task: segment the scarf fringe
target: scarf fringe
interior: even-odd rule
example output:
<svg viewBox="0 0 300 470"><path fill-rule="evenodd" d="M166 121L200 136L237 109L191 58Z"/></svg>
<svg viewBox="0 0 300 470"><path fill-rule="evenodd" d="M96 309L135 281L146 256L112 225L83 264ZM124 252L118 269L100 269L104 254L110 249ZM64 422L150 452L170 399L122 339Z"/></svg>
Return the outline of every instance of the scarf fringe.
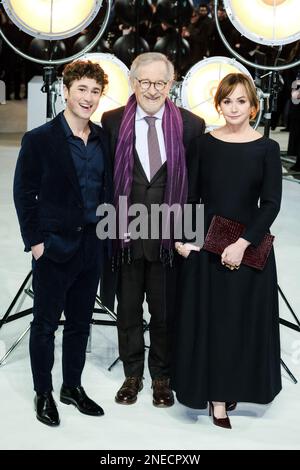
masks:
<svg viewBox="0 0 300 470"><path fill-rule="evenodd" d="M129 247L127 248L123 248L117 251L117 252L112 258L112 271L114 272L118 270L120 266L120 265L127 264L131 264L132 260L131 252L131 248Z"/></svg>
<svg viewBox="0 0 300 470"><path fill-rule="evenodd" d="M174 250L170 248L168 249L161 245L160 248L160 260L164 266L168 266L173 267L174 261Z"/></svg>
<svg viewBox="0 0 300 470"><path fill-rule="evenodd" d="M114 272L119 269L121 265L126 264L132 264L131 248L129 247L118 251L112 258L112 271ZM160 249L160 260L164 266L173 267L174 263L174 250L165 248L161 244Z"/></svg>

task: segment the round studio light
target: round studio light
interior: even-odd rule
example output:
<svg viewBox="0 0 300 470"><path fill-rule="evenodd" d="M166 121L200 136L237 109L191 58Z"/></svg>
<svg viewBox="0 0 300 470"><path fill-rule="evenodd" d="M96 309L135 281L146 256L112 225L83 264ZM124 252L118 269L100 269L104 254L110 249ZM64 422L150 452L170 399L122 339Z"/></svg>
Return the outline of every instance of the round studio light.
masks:
<svg viewBox="0 0 300 470"><path fill-rule="evenodd" d="M93 20L97 14L102 4L102 0L25 0L2 0L3 6L6 12L14 24L18 26L22 31L32 36L47 40L60 39L70 37L80 32L88 26Z"/></svg>
<svg viewBox="0 0 300 470"><path fill-rule="evenodd" d="M80 58L79 60L89 60L100 65L108 77L108 85L106 86L104 94L101 96L98 108L92 116L91 119L93 122L100 123L102 115L105 112L125 105L131 93L131 90L129 80L129 71L125 64L112 54L102 53L89 53Z"/></svg>
<svg viewBox="0 0 300 470"><path fill-rule="evenodd" d="M282 45L294 42L300 39L300 15L299 0L249 0L245 1L237 0L224 0L224 5L229 18L237 30L249 39L257 43L268 45Z"/></svg>
<svg viewBox="0 0 300 470"><path fill-rule="evenodd" d="M218 127L224 125L225 121L223 117L219 115L214 106L214 96L220 81L229 73L242 73L251 76L247 69L235 60L225 57L216 56L201 61L197 63L189 70L182 83L181 94L182 106L195 114L203 118L209 128Z"/></svg>

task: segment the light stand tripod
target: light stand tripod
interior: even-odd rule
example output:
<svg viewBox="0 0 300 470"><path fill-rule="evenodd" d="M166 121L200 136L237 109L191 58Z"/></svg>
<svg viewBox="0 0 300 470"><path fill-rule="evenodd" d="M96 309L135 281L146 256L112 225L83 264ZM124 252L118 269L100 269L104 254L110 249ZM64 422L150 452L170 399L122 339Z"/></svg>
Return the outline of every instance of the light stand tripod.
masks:
<svg viewBox="0 0 300 470"><path fill-rule="evenodd" d="M262 76L261 78L268 76L269 80L268 81L268 91L265 96L266 96L266 101L267 105L265 108L265 112L263 116L264 118L264 136L269 138L270 133L272 113L277 111L278 94L280 90L279 76L279 72L273 70Z"/></svg>
<svg viewBox="0 0 300 470"><path fill-rule="evenodd" d="M47 94L47 99L46 116L47 120L51 120L55 115L55 105L57 93L56 83L57 79L57 72L55 66L45 66L43 69L43 77L44 83L41 90L42 92ZM30 283L32 272L31 270L25 278L20 287L16 295L12 301L3 317L0 321L0 330L3 325L33 313L33 309L32 307L14 314L10 315L15 306L23 293L27 294L29 297L34 298L34 294L31 288ZM97 319L92 318L90 325L116 325L116 315L114 312L103 305L99 296L97 294L95 301L97 307L94 306L93 313L109 315L110 319L111 320ZM26 329L16 340L0 360L0 366L1 366L30 330L30 324ZM87 352L91 352L91 328L90 330L89 340L87 348ZM119 356L109 367L108 370L111 370L114 365L120 360ZM148 324L144 321L143 325L144 333L148 328ZM60 320L59 325L63 325L65 320Z"/></svg>
<svg viewBox="0 0 300 470"><path fill-rule="evenodd" d="M276 64L282 49L282 45L279 46L277 57L276 57L274 66L256 64L246 59L235 51L228 42L221 29L218 18L218 0L214 0L214 12L217 29L222 41L230 53L238 60L255 69L262 70L269 70L268 93L262 95L266 99L265 114L264 112L265 124L264 134L267 138L270 132L272 111L277 110L277 101L279 90L279 71L289 69L299 65L300 64L300 60L280 66ZM279 323L296 331L300 332L300 322L288 301L282 291L282 290L278 284L278 291L296 321L297 325L279 318ZM292 380L296 384L297 380L281 358L281 364ZM247 37L249 35L243 34Z"/></svg>
<svg viewBox="0 0 300 470"><path fill-rule="evenodd" d="M49 35L44 32L42 37L50 42L50 55L48 60L38 58L28 54L14 45L4 32L0 24L0 36L16 54L20 55L22 58L43 66L43 77L44 79L43 92L47 93L47 120L49 120L55 115L54 107L56 96L55 84L56 80L56 71L55 67L80 58L94 48L102 36L108 24L111 12L112 4L112 0L106 0L103 7L104 15L102 21L94 38L80 51L70 56L59 59L52 59L55 51L52 46L51 41L58 38L55 34ZM10 315L21 296L23 292L33 298L33 293L29 285L32 272L30 271L26 277L4 315L0 320L0 329L5 324L32 313L33 309L29 308L14 314ZM100 308L95 308L93 312L100 313L108 313L113 321L92 320L92 324L115 324L116 317L114 313L105 308L101 303L100 298L96 297L96 301ZM2 359L0 357L0 366L30 329L30 325L9 349ZM17 20L13 7L9 10L16 22L17 27L27 34L31 34L27 29L23 29L21 23ZM97 2L98 5L92 13L94 18L97 14L99 9L99 2ZM50 21L52 22L52 7Z"/></svg>
<svg viewBox="0 0 300 470"><path fill-rule="evenodd" d="M9 306L6 312L0 321L0 330L4 324L9 323L13 321L28 315L33 312L33 307L29 308L14 314L10 316L11 312L23 293L27 294L33 300L34 294L30 286L30 281L32 274L31 270L27 275L13 300ZM93 311L95 313L108 314L112 320L97 320L92 317L91 325L107 325L111 326L116 324L116 314L110 310L102 304L99 296L97 294L95 302L99 308L95 307ZM30 330L30 324L23 332L15 341L0 360L0 366L1 366ZM108 369L109 370L118 362L119 358L118 357ZM60 320L59 325L63 325L65 320ZM90 352L90 346L87 347L87 352Z"/></svg>
<svg viewBox="0 0 300 470"><path fill-rule="evenodd" d="M265 107L264 120L264 136L269 137L270 133L272 112L277 112L277 100L280 89L279 71L274 70L266 74L269 76L268 85L268 90L266 94L265 94L267 106ZM300 322L294 311L291 306L279 285L278 286L278 291L281 297L285 303L291 313L297 324L295 324L281 318L279 320L281 324L296 331L300 332ZM283 366L290 376L293 376L288 370L284 363L282 362Z"/></svg>
<svg viewBox="0 0 300 470"><path fill-rule="evenodd" d="M267 92L262 94L263 98L262 103L264 107L263 113L264 123L264 136L268 138L270 134L272 113L277 111L277 106L278 96L280 89L280 84L279 73L277 70L273 70L264 75L259 78L263 78L268 75L268 88ZM300 332L300 322L278 283L277 287L280 295L295 320L296 324L283 319L279 317L279 323L283 325L296 331ZM288 374L292 381L296 384L297 380L282 359L280 359L282 366Z"/></svg>
<svg viewBox="0 0 300 470"><path fill-rule="evenodd" d="M43 69L43 77L44 83L41 90L42 92L47 94L47 99L46 116L47 120L51 120L55 115L56 88L55 83L57 79L57 75L56 68L52 66L45 66ZM25 278L18 291L8 308L6 312L0 321L0 330L4 324L5 324L33 313L33 307L30 308L11 315L10 314L21 296L23 292L28 295L33 299L34 298L34 294L30 286L30 280L32 275L32 271L30 271ZM96 296L96 302L99 307L94 307L93 313L108 314L112 320L101 320L91 319L91 325L116 325L116 314L107 308L102 304L99 296ZM7 358L30 330L30 324L26 329L17 339L0 360L0 365L2 365ZM87 352L90 352L91 330L90 332L89 341L87 349ZM109 371L119 359L118 357L109 368ZM63 325L65 320L60 320L59 325Z"/></svg>
<svg viewBox="0 0 300 470"><path fill-rule="evenodd" d="M56 88L55 83L57 79L57 75L56 68L52 66L45 66L43 69L43 77L44 83L41 90L42 92L47 94L46 119L51 120L55 115ZM17 293L8 308L6 312L0 321L0 330L3 325L33 313L33 309L32 307L11 315L10 314L23 293L25 293L33 299L34 298L34 294L30 286L30 280L32 275L32 271L30 271L25 278L20 287ZM116 314L107 308L102 304L99 295L96 298L96 303L99 307L94 307L93 313L108 314L112 320L101 320L91 319L91 325L116 325ZM8 357L30 330L30 324L26 329L17 339L0 360L0 365L2 365ZM87 352L90 352L91 330L90 332L89 341L87 349ZM119 359L118 357L109 368L109 371ZM60 320L59 325L63 325L65 320Z"/></svg>
<svg viewBox="0 0 300 470"><path fill-rule="evenodd" d="M56 91L54 83L56 82L57 78L57 71L55 67L51 66L43 66L43 79L44 83L41 89L41 91L47 95L46 111L46 115L47 121L52 119L55 114Z"/></svg>

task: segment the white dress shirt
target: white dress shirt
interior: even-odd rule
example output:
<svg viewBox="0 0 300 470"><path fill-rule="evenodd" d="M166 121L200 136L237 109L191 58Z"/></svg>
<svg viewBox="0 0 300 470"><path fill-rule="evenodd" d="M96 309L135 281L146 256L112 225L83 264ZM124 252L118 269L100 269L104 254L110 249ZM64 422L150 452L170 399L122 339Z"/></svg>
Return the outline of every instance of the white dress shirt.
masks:
<svg viewBox="0 0 300 470"><path fill-rule="evenodd" d="M135 144L136 150L145 173L150 182L150 171L149 156L148 147L147 143L148 125L144 118L144 117L149 115L138 105L137 106L135 121L135 138L136 136ZM162 165L166 160L166 154L164 138L162 126L162 119L165 108L164 105L153 117L157 118L155 122L156 129L158 137L160 152L162 161Z"/></svg>

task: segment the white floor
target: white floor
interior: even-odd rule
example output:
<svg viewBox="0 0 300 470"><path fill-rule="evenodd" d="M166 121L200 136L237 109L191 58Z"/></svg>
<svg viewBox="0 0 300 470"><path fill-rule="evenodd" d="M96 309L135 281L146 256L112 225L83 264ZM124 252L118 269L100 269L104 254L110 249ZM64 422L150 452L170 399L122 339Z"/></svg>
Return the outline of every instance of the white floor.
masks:
<svg viewBox="0 0 300 470"><path fill-rule="evenodd" d="M52 429L38 422L33 411L33 395L28 350L28 334L0 368L0 449L94 449L98 450L135 449L300 449L300 384L294 385L282 369L283 389L272 405L262 406L244 403L239 405L236 411L231 414L232 430L223 430L214 426L206 412L188 409L177 403L170 409L153 408L148 370L145 374L145 384L136 404L131 406L121 406L114 402L115 393L123 381L122 365L118 363L109 373L107 368L118 354L116 327L94 326L92 333L92 352L88 354L84 374L83 383L89 395L103 406L106 416L98 418L84 416L73 407L58 403L58 394L61 383L61 330L57 334L55 367L53 371L55 394L61 418L61 426ZM20 133L11 138L6 134L0 134L0 319L4 314L30 267L30 256L24 253L12 200L12 180L18 149ZM300 185L292 180L284 182L282 209L273 229L275 236L279 283L299 318L300 312ZM281 325L282 358L300 381L300 334ZM0 358L29 323L31 315L3 326L0 332ZM281 316L292 322L292 317L284 303L280 300ZM286 145L286 136L277 132L273 137L280 141L283 149ZM22 309L31 306L31 300L26 296ZM13 132L21 132L17 127Z"/></svg>

